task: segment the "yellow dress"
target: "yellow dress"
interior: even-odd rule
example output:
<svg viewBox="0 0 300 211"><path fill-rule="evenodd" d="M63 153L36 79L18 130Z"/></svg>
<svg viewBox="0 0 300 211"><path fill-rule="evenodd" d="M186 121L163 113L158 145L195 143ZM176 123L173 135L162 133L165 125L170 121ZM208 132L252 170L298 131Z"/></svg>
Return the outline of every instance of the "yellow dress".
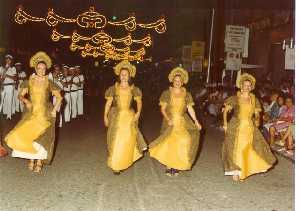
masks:
<svg viewBox="0 0 300 211"><path fill-rule="evenodd" d="M256 173L264 172L272 166L257 155L252 146L253 137L254 131L254 127L253 123L251 119L252 115L250 117L252 106L248 103L241 103L240 114L240 121L239 132L236 138L237 139L236 144L236 164L241 168L240 175L240 179L244 179L249 176Z"/></svg>
<svg viewBox="0 0 300 211"><path fill-rule="evenodd" d="M150 156L156 159L168 168L172 168L180 170L190 170L197 152L199 139L199 132L186 114L187 105L193 105L192 99L190 94L185 92L185 88L183 94L180 96L176 96L169 90L162 95L160 104L170 104L167 106L167 110L173 122L173 126L162 130L162 133L160 137L151 143L149 148Z"/></svg>
<svg viewBox="0 0 300 211"><path fill-rule="evenodd" d="M25 111L21 120L15 127L15 128L10 131L5 138L5 140L8 146L13 149L12 156L17 157L28 159L37 159L46 160L50 161L52 157L53 152L54 140L54 128L55 118L52 118L50 113L53 107L49 100L49 95L51 91L57 98L61 97L59 93L60 90L57 86L47 79L47 80L42 86L38 86L34 84L33 75L28 81L24 81L21 87L21 92L23 89L27 89L29 94L32 105L31 109Z"/></svg>
<svg viewBox="0 0 300 211"><path fill-rule="evenodd" d="M223 144L223 155L222 155L225 168L225 175L239 175L240 179L242 180L254 174L258 173L265 172L272 167L276 160L270 149L268 145L265 141L262 135L254 124L253 119L252 120L255 110L256 109L260 109L259 101L255 100L255 95L251 95L251 103L242 102L240 99L238 93L238 97L232 97L228 99L226 105L230 105L235 109L237 114L233 117L228 126L228 130L225 136L225 140Z"/></svg>
<svg viewBox="0 0 300 211"><path fill-rule="evenodd" d="M110 111L109 116L109 124L107 137L108 147L109 154L107 163L109 167L115 171L123 170L128 168L136 161L143 156L143 152L146 148L146 145L142 136L137 126L137 122L134 119L135 112L131 108L131 103L133 99L137 100L141 100L141 94L140 90L136 87L132 86L127 89L121 89L118 83L116 85L109 88L106 92L106 99L113 99L113 106Z"/></svg>

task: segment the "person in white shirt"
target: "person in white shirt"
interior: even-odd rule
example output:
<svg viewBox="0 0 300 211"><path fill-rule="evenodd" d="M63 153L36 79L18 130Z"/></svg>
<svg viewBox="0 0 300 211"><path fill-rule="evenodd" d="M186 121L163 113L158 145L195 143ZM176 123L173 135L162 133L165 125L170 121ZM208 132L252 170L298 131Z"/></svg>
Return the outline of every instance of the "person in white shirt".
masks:
<svg viewBox="0 0 300 211"><path fill-rule="evenodd" d="M24 110L24 105L19 99L18 94L20 90L20 86L26 78L27 76L25 71L23 70L22 69L22 64L19 62L18 62L16 63L15 64L16 69L17 73L17 77L18 75L17 81L14 92L15 104L15 108L16 112L23 112Z"/></svg>
<svg viewBox="0 0 300 211"><path fill-rule="evenodd" d="M70 74L72 75L71 84L71 92L70 90L71 98L71 108L72 112L71 113L72 119L75 119L77 116L77 105L78 95L79 79L78 75L76 71L75 67L72 67L68 70L70 70Z"/></svg>
<svg viewBox="0 0 300 211"><path fill-rule="evenodd" d="M63 84L64 96L65 101L64 114L64 118L65 122L70 122L71 118L71 97L70 90L71 86L70 82L72 78L69 74L69 67L65 65L63 67L64 78L62 80Z"/></svg>
<svg viewBox="0 0 300 211"><path fill-rule="evenodd" d="M14 95L15 83L17 79L17 75L16 68L12 66L13 58L11 55L6 55L5 58L5 65L0 67L0 78L3 82L2 87L3 85L3 89L1 93L0 112L3 112L7 117L7 119L11 119L13 112L13 105L14 99L13 101Z"/></svg>
<svg viewBox="0 0 300 211"><path fill-rule="evenodd" d="M84 76L80 69L80 66L75 66L77 74L78 74L79 80L78 92L76 93L78 93L77 102L77 111L78 115L82 115L84 114L83 105L83 99L84 87L85 81Z"/></svg>
<svg viewBox="0 0 300 211"><path fill-rule="evenodd" d="M58 64L54 64L56 65L53 65L53 72L50 72L48 75L49 80L50 80L56 84L59 87L63 90L64 88L63 84L61 80L62 80L61 75L61 70L59 65ZM62 119L61 106L59 106L57 110L57 112L60 113L56 116L59 118L59 127L62 127ZM53 105L55 105L57 100L55 96L54 95L52 101Z"/></svg>

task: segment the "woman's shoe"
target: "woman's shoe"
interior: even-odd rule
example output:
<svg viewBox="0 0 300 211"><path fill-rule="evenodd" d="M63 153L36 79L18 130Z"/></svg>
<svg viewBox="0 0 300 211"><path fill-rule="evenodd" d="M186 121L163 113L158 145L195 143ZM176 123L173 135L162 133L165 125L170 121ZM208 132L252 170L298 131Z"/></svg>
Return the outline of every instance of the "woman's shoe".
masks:
<svg viewBox="0 0 300 211"><path fill-rule="evenodd" d="M116 175L120 175L121 171L113 171L113 174Z"/></svg>
<svg viewBox="0 0 300 211"><path fill-rule="evenodd" d="M171 169L166 169L165 174L168 176L172 176Z"/></svg>
<svg viewBox="0 0 300 211"><path fill-rule="evenodd" d="M35 164L35 160L29 160L28 165L28 169L32 171L34 170Z"/></svg>
<svg viewBox="0 0 300 211"><path fill-rule="evenodd" d="M38 160L36 163L36 165L34 169L34 172L37 173L41 173L43 165L43 164L42 160Z"/></svg>
<svg viewBox="0 0 300 211"><path fill-rule="evenodd" d="M179 170L175 169L172 168L171 170L171 174L175 176L178 176L179 172Z"/></svg>
<svg viewBox="0 0 300 211"><path fill-rule="evenodd" d="M233 181L237 181L236 182L240 181L239 176L240 175L233 175Z"/></svg>

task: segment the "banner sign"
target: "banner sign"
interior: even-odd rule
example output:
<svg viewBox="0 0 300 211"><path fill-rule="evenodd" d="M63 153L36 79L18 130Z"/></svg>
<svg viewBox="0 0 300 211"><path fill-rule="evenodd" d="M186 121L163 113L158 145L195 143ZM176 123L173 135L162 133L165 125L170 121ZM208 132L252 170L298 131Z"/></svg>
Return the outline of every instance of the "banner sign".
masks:
<svg viewBox="0 0 300 211"><path fill-rule="evenodd" d="M245 41L246 27L241 26L227 25L226 24L225 39L225 52L237 50L241 52L245 51L244 50L245 45Z"/></svg>

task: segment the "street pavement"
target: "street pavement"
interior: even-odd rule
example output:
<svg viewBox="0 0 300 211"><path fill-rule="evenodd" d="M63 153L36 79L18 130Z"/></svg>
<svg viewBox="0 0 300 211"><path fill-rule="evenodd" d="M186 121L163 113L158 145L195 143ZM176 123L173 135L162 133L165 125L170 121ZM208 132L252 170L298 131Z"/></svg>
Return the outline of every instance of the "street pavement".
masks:
<svg viewBox="0 0 300 211"><path fill-rule="evenodd" d="M234 182L231 178L223 175L222 165L220 152L223 135L222 131L209 126L209 119L203 117L204 128L201 140L201 148L199 156L192 170L180 173L177 177L169 177L164 174L164 167L156 161L150 158L148 153L132 167L116 177L106 165L107 152L106 147L106 132L102 122L102 115L103 109L98 102L85 118L79 118L64 126L59 132L55 157L51 166L46 166L40 174L31 173L27 168L25 160L14 158L8 156L0 159L0 211L41 211L45 210L54 211L207 211L285 211L294 210L294 165L291 161L279 156L277 165L267 173L253 176L241 183ZM144 112L140 124L141 130L149 144L158 134L161 121L158 106L148 106L151 110ZM3 125L5 133L16 124L19 117L15 117L12 121L5 121Z"/></svg>

